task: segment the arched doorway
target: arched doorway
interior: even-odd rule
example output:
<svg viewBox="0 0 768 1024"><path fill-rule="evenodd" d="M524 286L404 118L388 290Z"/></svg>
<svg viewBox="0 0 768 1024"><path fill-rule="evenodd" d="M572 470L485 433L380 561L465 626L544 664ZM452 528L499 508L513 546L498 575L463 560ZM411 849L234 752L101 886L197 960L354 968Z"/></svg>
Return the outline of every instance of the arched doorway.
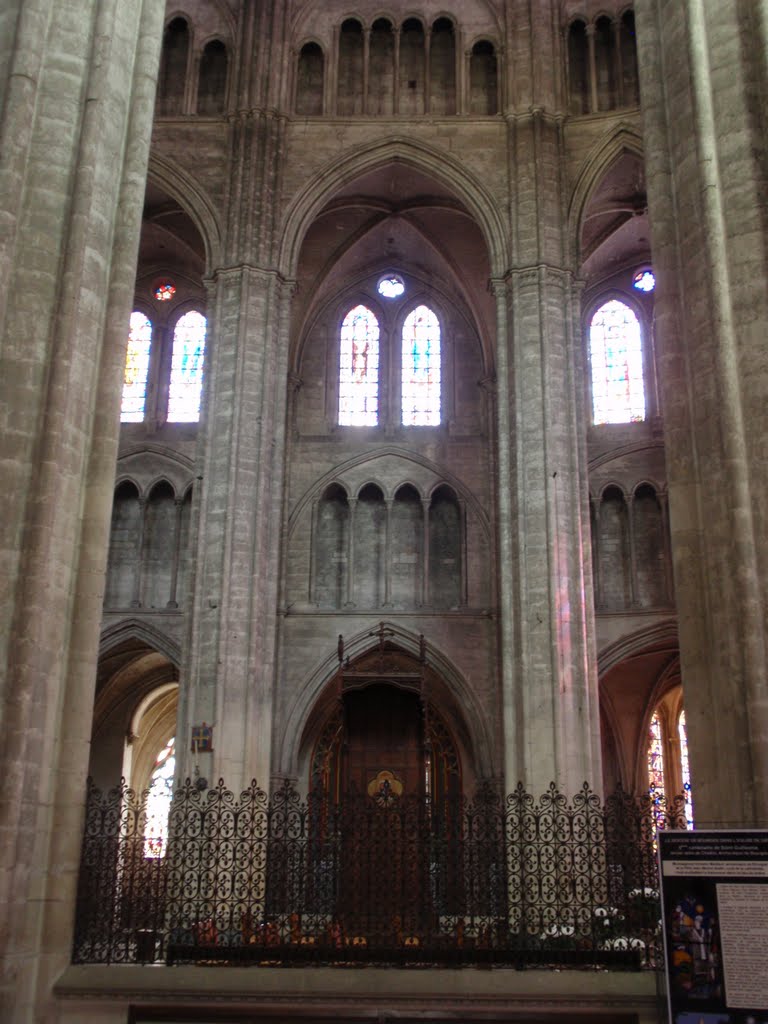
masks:
<svg viewBox="0 0 768 1024"><path fill-rule="evenodd" d="M345 940L396 946L419 943L426 932L433 931L441 918L462 912L461 818L462 777L460 755L450 729L430 695L424 645L418 658L388 642L381 628L378 647L352 663L340 662L337 697L315 744L310 770L311 803L326 887L332 887L338 927Z"/></svg>

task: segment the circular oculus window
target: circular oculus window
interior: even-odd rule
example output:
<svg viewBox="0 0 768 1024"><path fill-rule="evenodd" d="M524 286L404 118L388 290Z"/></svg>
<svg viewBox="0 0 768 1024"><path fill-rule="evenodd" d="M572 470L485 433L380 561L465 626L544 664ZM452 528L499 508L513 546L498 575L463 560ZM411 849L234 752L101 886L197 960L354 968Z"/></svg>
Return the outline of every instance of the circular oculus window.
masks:
<svg viewBox="0 0 768 1024"><path fill-rule="evenodd" d="M377 287L379 294L386 298L391 299L400 297L405 292L405 285L403 280L398 274L389 274L379 280Z"/></svg>
<svg viewBox="0 0 768 1024"><path fill-rule="evenodd" d="M634 288L640 291L647 293L652 292L655 287L655 277L651 269L647 267L639 270L634 274L632 282Z"/></svg>

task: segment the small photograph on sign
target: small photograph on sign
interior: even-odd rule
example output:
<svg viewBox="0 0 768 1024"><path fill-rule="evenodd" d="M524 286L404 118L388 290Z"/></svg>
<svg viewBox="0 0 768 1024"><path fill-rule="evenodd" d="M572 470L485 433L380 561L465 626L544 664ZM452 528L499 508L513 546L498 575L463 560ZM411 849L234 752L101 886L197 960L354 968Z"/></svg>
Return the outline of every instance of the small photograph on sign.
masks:
<svg viewBox="0 0 768 1024"><path fill-rule="evenodd" d="M670 985L675 994L684 997L694 1004L721 1000L723 995L723 983L716 899L714 885L703 880L681 879L673 879L667 884L665 894L668 952L670 967ZM715 1014L714 1019L720 1019L721 1015Z"/></svg>

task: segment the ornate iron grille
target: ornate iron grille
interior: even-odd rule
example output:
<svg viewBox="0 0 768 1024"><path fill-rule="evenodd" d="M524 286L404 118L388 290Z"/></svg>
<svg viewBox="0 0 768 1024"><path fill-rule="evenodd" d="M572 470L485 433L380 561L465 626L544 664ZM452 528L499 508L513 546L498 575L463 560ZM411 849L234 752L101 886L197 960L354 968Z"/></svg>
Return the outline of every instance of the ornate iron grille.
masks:
<svg viewBox="0 0 768 1024"><path fill-rule="evenodd" d="M488 789L463 802L443 821L426 800L354 795L337 804L321 794L304 797L288 784L269 797L254 783L238 797L222 785L202 792L188 780L175 794L170 815L168 844L163 857L148 856L144 838L146 797L123 786L106 794L89 789L79 882L73 960L79 963L180 963L289 965L307 963L388 963L653 967L661 955L655 837L659 822L659 804L618 792L603 802L585 785L571 802L553 786L537 800L520 786L504 800ZM666 809L665 827L684 827L684 804L679 798Z"/></svg>

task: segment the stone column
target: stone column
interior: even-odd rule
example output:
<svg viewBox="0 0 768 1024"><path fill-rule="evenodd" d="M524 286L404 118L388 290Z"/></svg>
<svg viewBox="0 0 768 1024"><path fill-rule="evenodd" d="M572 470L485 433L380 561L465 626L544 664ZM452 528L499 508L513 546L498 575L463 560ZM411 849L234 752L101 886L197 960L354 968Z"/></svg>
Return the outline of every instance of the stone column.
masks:
<svg viewBox="0 0 768 1024"><path fill-rule="evenodd" d="M599 789L601 769L587 478L585 390L580 321L580 283L575 276L566 235L565 150L562 119L566 99L558 72L562 60L558 5L507 0L507 20L516 30L506 43L514 52L507 113L509 175L513 183L508 271L495 285L497 308L497 411L499 462L499 542L502 672L507 789L521 781L538 794L553 781L570 795L586 781Z"/></svg>
<svg viewBox="0 0 768 1024"><path fill-rule="evenodd" d="M356 497L348 498L348 523L347 550L346 555L347 559L346 570L344 576L344 598L343 602L345 607L354 607L356 594L356 568L355 561L356 539L355 535L356 527L356 517L358 502Z"/></svg>
<svg viewBox="0 0 768 1024"><path fill-rule="evenodd" d="M188 655L184 673L187 686L180 715L183 739L179 752L182 774L189 774L189 738L191 726L204 722L214 725L214 753L199 755L200 772L211 781L222 777L228 787L236 791L254 778L266 787L270 776L271 734L283 486L288 347L288 318L292 289L275 272L242 264L216 272L216 296L211 315L210 358L206 358L206 399L201 431L199 530L194 551L197 564L190 618Z"/></svg>
<svg viewBox="0 0 768 1024"><path fill-rule="evenodd" d="M163 13L153 0L73 0L67 3L22 1L4 9L1 34L14 40L15 50L0 49L4 104L0 126L0 326L3 360L0 387L8 427L2 431L2 588L2 792L0 808L0 942L3 958L0 1018L11 1023L48 1018L51 983L69 960L97 650L102 607L126 340L133 293Z"/></svg>
<svg viewBox="0 0 768 1024"><path fill-rule="evenodd" d="M507 330L503 365L499 338L499 409L501 562L508 570L501 574L502 650L508 789L521 780L538 794L553 780L570 795L586 781L598 789L601 781L599 730L590 557L590 537L585 460L580 439L584 428L571 354L574 343L562 313L569 308L569 275L562 269L535 267L511 271L501 289Z"/></svg>
<svg viewBox="0 0 768 1024"><path fill-rule="evenodd" d="M698 826L723 822L752 826L768 819L768 485L764 449L768 428L768 278L766 174L768 170L768 133L764 106L758 99L767 91L765 56L768 40L765 5L701 0L638 0L636 7L650 216L657 283L655 313L666 452L671 538L695 816Z"/></svg>
<svg viewBox="0 0 768 1024"><path fill-rule="evenodd" d="M199 754L200 773L237 791L255 778L263 787L269 786L283 500L290 310L293 286L276 267L284 125L280 111L287 101L284 69L288 53L286 5L248 5L241 31L254 39L254 48L240 50L238 110L230 122L231 172L222 265L213 268L209 312L210 342L206 347L205 388L198 452L199 526L194 540L195 578L190 611L184 677L187 684L180 703L180 772L190 775L190 729L203 721L214 725L213 753Z"/></svg>

